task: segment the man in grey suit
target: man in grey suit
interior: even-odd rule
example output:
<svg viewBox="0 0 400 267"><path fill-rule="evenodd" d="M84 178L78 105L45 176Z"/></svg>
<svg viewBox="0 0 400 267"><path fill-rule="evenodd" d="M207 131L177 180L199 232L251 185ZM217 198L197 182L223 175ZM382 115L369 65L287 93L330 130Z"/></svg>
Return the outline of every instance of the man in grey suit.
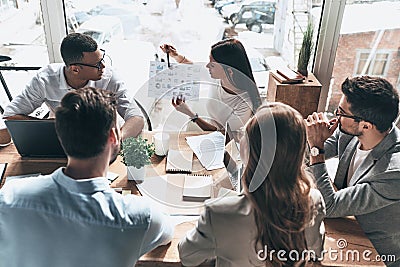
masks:
<svg viewBox="0 0 400 267"><path fill-rule="evenodd" d="M397 91L389 82L382 78L363 76L345 80L342 85L343 95L335 112L336 118L328 121L324 113L314 113L307 118L307 137L310 148L310 169L313 173L317 181L317 185L323 196L326 203L326 217L340 217L354 215L382 258L388 266L400 266L400 131L394 124L399 112L399 97ZM340 159L333 186L328 175L325 160L336 156Z"/></svg>

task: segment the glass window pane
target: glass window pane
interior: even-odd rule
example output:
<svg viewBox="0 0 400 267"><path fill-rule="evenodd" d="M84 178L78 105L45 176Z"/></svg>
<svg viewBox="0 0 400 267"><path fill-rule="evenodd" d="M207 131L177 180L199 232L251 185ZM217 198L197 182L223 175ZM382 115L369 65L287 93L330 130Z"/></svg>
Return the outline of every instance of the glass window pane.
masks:
<svg viewBox="0 0 400 267"><path fill-rule="evenodd" d="M400 69L400 58L398 55L398 45L400 42L400 28L398 23L398 19L400 15L400 2L395 0L391 1L367 0L363 1L347 0L340 32L339 41L336 53L335 63L333 71L328 102L326 109L331 112L337 107L341 96L340 86L347 77L351 77L355 75L361 75L363 68L367 61L370 53L376 54L371 58L369 66L364 74L371 75L382 76L395 86L398 80Z"/></svg>
<svg viewBox="0 0 400 267"><path fill-rule="evenodd" d="M44 29L40 6L40 0L19 1L15 0L2 0L0 3L0 55L12 57L10 61L0 62L0 66L19 67L34 66L41 67L49 63L47 49L44 34ZM36 71L25 72L27 71L1 70L12 96L17 96L23 89L25 84ZM0 105L3 107L9 103L2 86L0 84Z"/></svg>
<svg viewBox="0 0 400 267"><path fill-rule="evenodd" d="M312 19L311 10L322 5L322 1L275 1L271 0L257 1L248 1L246 7L242 8L243 3L239 0L234 3L227 3L221 7L217 6L222 2L203 0L154 0L132 1L120 0L110 1L88 0L70 0L65 2L68 32L82 32L91 35L112 59L112 65L127 84L130 91L130 96L136 95L144 106L152 107L157 114L169 114L171 107L170 101L160 101L147 97L147 82L149 75L150 60L154 60L156 52L159 60L166 60L166 55L159 49L160 45L165 43L174 45L178 53L195 62L203 64L203 69L208 73L205 66L209 59L211 45L225 38L236 38L242 41L245 47L253 69L253 73L261 94L266 95L269 75L268 70L284 65L289 65L292 69L297 70L297 62L304 32L309 21L314 22L314 36L313 41L315 45L318 21ZM205 105L200 105L196 103L192 105L204 109ZM309 70L312 64L313 55L311 55ZM200 114L202 110L194 110ZM104 38L107 34L112 37Z"/></svg>

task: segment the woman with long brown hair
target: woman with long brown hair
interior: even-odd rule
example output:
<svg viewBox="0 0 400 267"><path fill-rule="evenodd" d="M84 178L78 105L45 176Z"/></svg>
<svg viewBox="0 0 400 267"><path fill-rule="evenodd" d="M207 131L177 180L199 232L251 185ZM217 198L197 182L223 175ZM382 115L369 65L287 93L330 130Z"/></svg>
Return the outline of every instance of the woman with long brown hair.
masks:
<svg viewBox="0 0 400 267"><path fill-rule="evenodd" d="M238 40L230 38L219 41L211 46L209 61L207 65L211 78L218 80L218 84L216 88L211 90L208 99L206 107L210 120L206 120L200 117L185 103L185 99L179 96L173 99L172 103L176 110L185 114L202 129L212 131L219 130L228 121L230 126L233 130L237 130L245 124L261 104L261 99L252 72L251 66L245 49L242 43ZM180 55L173 46L165 44L160 47L164 52L168 53L179 63L191 64L192 62L184 56Z"/></svg>
<svg viewBox="0 0 400 267"><path fill-rule="evenodd" d="M304 157L306 145L305 123L301 115L295 110L287 105L280 103L270 103L260 107L254 116L246 124L244 137L240 140L241 156L245 166L242 177L243 191L240 195L211 200L205 202L205 210L200 219L196 228L188 234L179 244L180 257L183 264L187 266L197 265L207 259L216 258L216 266L301 266L309 257L318 259L323 248L324 227L322 222L325 212L325 205L319 191L314 188L313 179L304 169Z"/></svg>

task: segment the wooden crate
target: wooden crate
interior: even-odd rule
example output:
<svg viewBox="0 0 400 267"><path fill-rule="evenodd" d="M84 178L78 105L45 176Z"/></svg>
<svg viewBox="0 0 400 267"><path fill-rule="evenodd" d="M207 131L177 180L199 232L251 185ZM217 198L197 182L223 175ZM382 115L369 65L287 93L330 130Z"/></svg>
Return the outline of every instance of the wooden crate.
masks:
<svg viewBox="0 0 400 267"><path fill-rule="evenodd" d="M304 118L316 111L317 111L320 94L322 85L320 83L313 74L309 73L308 77L303 83L297 84L283 84L278 81L269 73L269 78L267 94L267 101L273 102L271 101L281 102L287 104L291 106L297 110L302 114Z"/></svg>

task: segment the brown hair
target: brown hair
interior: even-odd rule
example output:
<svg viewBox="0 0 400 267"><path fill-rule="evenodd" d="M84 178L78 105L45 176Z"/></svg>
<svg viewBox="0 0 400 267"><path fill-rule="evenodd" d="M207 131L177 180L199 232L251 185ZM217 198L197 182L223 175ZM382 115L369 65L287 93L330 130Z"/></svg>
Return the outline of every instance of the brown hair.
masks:
<svg viewBox="0 0 400 267"><path fill-rule="evenodd" d="M215 61L221 64L227 76L230 81L236 88L247 92L251 100L253 108L254 113L261 104L261 99L259 94L258 89L253 76L251 66L247 54L243 45L240 41L236 39L231 38L229 39L225 39L214 44L211 49L211 54ZM234 73L233 80L228 73L228 67L231 67Z"/></svg>
<svg viewBox="0 0 400 267"><path fill-rule="evenodd" d="M57 108L56 115L56 130L65 153L69 156L82 159L96 156L104 150L106 144L112 127L116 127L116 110L117 102L113 93L109 91L89 87L71 91L64 96L61 101L61 106Z"/></svg>
<svg viewBox="0 0 400 267"><path fill-rule="evenodd" d="M245 193L250 199L253 205L258 234L256 246L260 244L276 251L283 250L287 252L295 250L301 254L303 250L307 249L304 230L310 219L310 210L311 204L310 189L313 185L311 177L304 170L304 158L306 143L306 133L304 120L296 110L287 105L280 103L270 103L260 107L252 119L247 123L246 130L248 141L248 153L249 157L242 177ZM301 262L281 261L275 256L272 262L266 262L275 266L291 266L303 263ZM251 184L252 180L261 181L256 189Z"/></svg>

